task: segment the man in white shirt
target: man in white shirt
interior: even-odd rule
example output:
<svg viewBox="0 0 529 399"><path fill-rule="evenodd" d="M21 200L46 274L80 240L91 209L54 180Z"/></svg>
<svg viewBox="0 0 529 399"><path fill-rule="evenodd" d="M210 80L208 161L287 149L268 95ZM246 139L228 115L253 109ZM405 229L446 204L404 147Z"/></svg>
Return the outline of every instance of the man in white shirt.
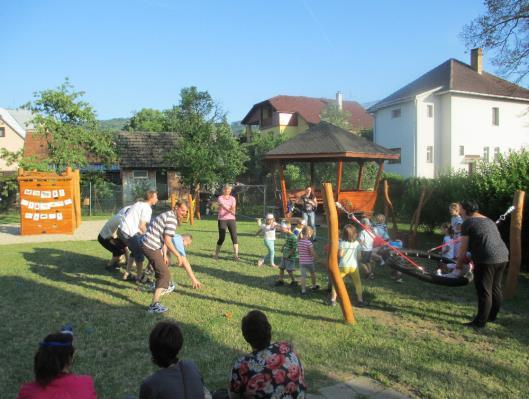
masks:
<svg viewBox="0 0 529 399"><path fill-rule="evenodd" d="M154 190L150 190L145 193L143 200L137 202L131 206L120 224L118 230L118 236L121 241L127 245L130 250L132 255L127 263L127 269L123 279L129 279L132 263L135 262L137 273L136 279L138 280L142 278L144 255L141 248L142 235L147 231L147 227L151 219L152 213L152 208L158 201L157 192Z"/></svg>
<svg viewBox="0 0 529 399"><path fill-rule="evenodd" d="M126 213L130 206L127 206L122 209L110 219L106 223L101 230L98 236L98 242L106 249L112 253L112 258L107 265L107 269L110 270L118 265L121 256L125 255L127 262L129 258L127 248L117 236L117 230Z"/></svg>

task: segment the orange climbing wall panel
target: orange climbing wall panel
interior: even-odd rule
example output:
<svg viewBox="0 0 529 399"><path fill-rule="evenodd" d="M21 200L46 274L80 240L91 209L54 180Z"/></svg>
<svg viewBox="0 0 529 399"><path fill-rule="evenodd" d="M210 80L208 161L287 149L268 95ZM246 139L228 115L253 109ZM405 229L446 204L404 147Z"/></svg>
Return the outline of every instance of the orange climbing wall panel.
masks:
<svg viewBox="0 0 529 399"><path fill-rule="evenodd" d="M25 172L20 169L18 179L19 183L21 222L20 235L51 234L73 234L75 230L80 224L80 203L79 172L69 169L61 175L44 172Z"/></svg>

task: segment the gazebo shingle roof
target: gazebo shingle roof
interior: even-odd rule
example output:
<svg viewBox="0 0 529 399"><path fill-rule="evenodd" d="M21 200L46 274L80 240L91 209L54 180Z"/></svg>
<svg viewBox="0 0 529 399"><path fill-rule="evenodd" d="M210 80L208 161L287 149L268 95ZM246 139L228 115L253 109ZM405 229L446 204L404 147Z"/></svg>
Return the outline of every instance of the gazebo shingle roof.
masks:
<svg viewBox="0 0 529 399"><path fill-rule="evenodd" d="M117 134L116 139L117 149L119 156L119 164L121 168L131 169L146 168L168 168L171 166L166 159L167 153L173 148L178 145L178 134L171 132L156 133L152 132L132 132L122 131Z"/></svg>
<svg viewBox="0 0 529 399"><path fill-rule="evenodd" d="M399 155L388 149L382 146L378 145L339 127L326 122L322 122L313 126L265 154L265 160L295 159L300 160L315 160L356 158L371 159L398 159Z"/></svg>

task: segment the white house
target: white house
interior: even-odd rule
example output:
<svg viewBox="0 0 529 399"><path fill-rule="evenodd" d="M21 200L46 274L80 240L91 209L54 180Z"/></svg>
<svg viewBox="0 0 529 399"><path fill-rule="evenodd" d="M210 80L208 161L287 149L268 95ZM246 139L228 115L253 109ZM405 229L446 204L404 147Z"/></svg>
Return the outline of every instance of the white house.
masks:
<svg viewBox="0 0 529 399"><path fill-rule="evenodd" d="M453 58L443 63L374 105L367 110L374 116L374 142L401 153L400 160L390 162L385 171L397 173L406 177L413 176L431 178L452 170L471 169L476 160L491 161L499 154L529 146L529 91L519 86L483 71L481 49L473 49L471 53L471 66Z"/></svg>
<svg viewBox="0 0 529 399"><path fill-rule="evenodd" d="M11 152L15 152L21 150L24 146L26 135L34 130L34 126L32 122L33 116L31 111L23 109L10 109L0 108L0 148L5 149ZM2 159L0 159L0 173L11 172L15 172L18 167L17 163L9 165Z"/></svg>

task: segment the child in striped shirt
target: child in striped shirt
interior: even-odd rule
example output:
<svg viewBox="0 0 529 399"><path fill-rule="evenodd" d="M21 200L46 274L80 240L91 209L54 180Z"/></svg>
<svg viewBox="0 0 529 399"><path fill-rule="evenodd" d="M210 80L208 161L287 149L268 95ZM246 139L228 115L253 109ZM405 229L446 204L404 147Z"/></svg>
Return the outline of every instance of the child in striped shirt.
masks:
<svg viewBox="0 0 529 399"><path fill-rule="evenodd" d="M312 291L317 291L320 287L316 284L315 261L315 251L311 239L313 235L313 229L309 226L305 226L301 231L299 238L298 245L299 261L301 269L301 294L306 295L306 278L307 272L310 272L312 284Z"/></svg>

